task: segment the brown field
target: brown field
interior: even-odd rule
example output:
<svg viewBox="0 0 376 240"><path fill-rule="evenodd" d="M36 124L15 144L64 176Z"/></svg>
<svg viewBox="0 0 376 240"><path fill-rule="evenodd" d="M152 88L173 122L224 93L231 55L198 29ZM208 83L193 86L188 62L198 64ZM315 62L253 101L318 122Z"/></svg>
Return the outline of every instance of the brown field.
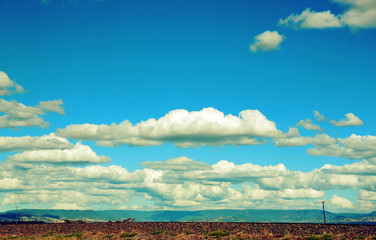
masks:
<svg viewBox="0 0 376 240"><path fill-rule="evenodd" d="M0 225L0 239L107 239L219 239L286 239L308 239L312 240L319 239L369 239L376 240L376 226L363 225L309 224L255 223L212 222L114 222L96 223L74 222L72 223L22 224Z"/></svg>

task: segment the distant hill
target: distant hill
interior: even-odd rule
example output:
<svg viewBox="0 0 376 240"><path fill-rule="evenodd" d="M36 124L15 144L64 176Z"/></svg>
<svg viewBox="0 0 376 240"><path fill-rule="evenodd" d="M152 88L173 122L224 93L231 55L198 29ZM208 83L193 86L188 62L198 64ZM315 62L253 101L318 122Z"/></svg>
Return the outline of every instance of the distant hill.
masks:
<svg viewBox="0 0 376 240"><path fill-rule="evenodd" d="M218 222L264 222L307 223L323 223L323 215L321 210L213 210L191 211L146 211L124 210L105 210L101 211L87 210L59 210L26 209L17 211L17 220L30 221L61 222L65 220L81 220L94 222L99 221L119 221L131 218L136 218L136 221L143 222L185 222L189 221ZM376 224L376 211L369 214L345 213L336 213L326 212L327 223L357 223ZM7 211L0 214L0 221L14 221L16 218L16 211Z"/></svg>

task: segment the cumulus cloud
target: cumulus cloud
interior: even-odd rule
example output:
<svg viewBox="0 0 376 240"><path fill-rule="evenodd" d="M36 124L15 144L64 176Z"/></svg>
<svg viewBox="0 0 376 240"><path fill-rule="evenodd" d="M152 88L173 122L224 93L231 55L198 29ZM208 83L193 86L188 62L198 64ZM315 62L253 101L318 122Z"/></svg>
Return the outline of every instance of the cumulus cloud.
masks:
<svg viewBox="0 0 376 240"><path fill-rule="evenodd" d="M376 201L376 191L370 191L364 190L360 190L359 193L359 198L363 200L367 200Z"/></svg>
<svg viewBox="0 0 376 240"><path fill-rule="evenodd" d="M252 52L256 52L260 50L263 51L270 51L278 49L281 43L285 38L284 36L280 34L276 31L265 31L265 32L254 37L255 41L251 46L250 44L250 49Z"/></svg>
<svg viewBox="0 0 376 240"><path fill-rule="evenodd" d="M67 164L80 165L96 163L105 163L110 161L110 157L99 156L88 146L83 145L79 143L71 149L66 149L62 150L58 149L48 150L37 150L27 151L10 156L5 160L14 163L26 163L39 164L43 163L54 164Z"/></svg>
<svg viewBox="0 0 376 240"><path fill-rule="evenodd" d="M315 119L320 122L324 120L325 118L325 116L321 114L316 110L313 111Z"/></svg>
<svg viewBox="0 0 376 240"><path fill-rule="evenodd" d="M277 147L289 147L304 146L309 144L313 144L316 146L324 146L336 144L336 139L335 139L331 137L326 134L319 134L313 137L304 137L299 135L295 136L291 136L283 135L279 137L273 139Z"/></svg>
<svg viewBox="0 0 376 240"><path fill-rule="evenodd" d="M82 167L42 164L34 165L28 169L15 168L7 161L0 165L0 176L1 188L4 194L0 196L0 200L3 205L19 203L19 205L31 203L52 208L59 206L75 207L84 208L92 207L98 204L105 206L132 207L132 202L136 201L140 203L139 207L151 209L154 203L158 202L159 207L167 209L177 209L182 208L191 210L217 208L280 208L281 204L290 209L313 207L319 207L319 202L315 199L324 199L326 190L347 189L359 189L359 201L355 203L337 196L332 198L331 209L354 209L358 207L368 210L372 206L365 201L372 201L375 190L376 172L370 168L372 164L366 161L340 166L327 165L309 172L291 171L281 164L270 166L264 166L248 163L239 165L229 161L221 160L214 164L203 164L186 156L161 162L156 162L153 167L153 162L143 163L149 167L131 172L119 165L101 166L97 165ZM193 167L187 167L186 163L190 163ZM10 192L13 188L16 192Z"/></svg>
<svg viewBox="0 0 376 240"><path fill-rule="evenodd" d="M39 106L34 107L32 106L27 106L14 100L8 101L4 99L0 99L0 112L5 114L0 117L0 128L7 128L28 127L37 126L45 128L49 126L49 123L43 120L39 115L45 115L45 111L56 111L62 114L64 110L61 106L62 102L61 100L48 101L44 102L41 101L40 103L43 108Z"/></svg>
<svg viewBox="0 0 376 240"><path fill-rule="evenodd" d="M279 138L274 140L277 147L289 147L304 146L312 143L313 139L312 137L303 137L299 136L301 137L283 138Z"/></svg>
<svg viewBox="0 0 376 240"><path fill-rule="evenodd" d="M304 119L306 120L301 120L295 125L300 126L308 130L314 130L323 131L323 129L319 126L315 124L309 119Z"/></svg>
<svg viewBox="0 0 376 240"><path fill-rule="evenodd" d="M14 94L23 93L25 92L23 88L23 87L11 80L5 72L1 71L0 72L0 96L8 96Z"/></svg>
<svg viewBox="0 0 376 240"><path fill-rule="evenodd" d="M342 139L338 138L335 143L324 145L318 145L319 141L315 146L316 148L307 149L307 153L312 155L319 156L327 156L342 157L350 159L367 159L371 161L376 157L376 136L366 135L368 136L360 136L353 133L350 137Z"/></svg>
<svg viewBox="0 0 376 240"><path fill-rule="evenodd" d="M353 164L346 164L342 166L337 166L329 164L326 164L319 170L325 173L335 174L348 175L361 175L365 176L370 175L375 175L376 171L376 165L366 160L364 160L364 161L352 163Z"/></svg>
<svg viewBox="0 0 376 240"><path fill-rule="evenodd" d="M153 161L143 162L141 166L142 166L153 169L170 170L180 171L193 170L204 170L209 168L211 167L207 164L203 162L199 162L184 156L167 160L165 162L157 161Z"/></svg>
<svg viewBox="0 0 376 240"><path fill-rule="evenodd" d="M356 116L352 113L349 113L345 114L345 116L347 118L339 121L330 120L332 121L329 122L335 126L340 127L355 126L359 126L364 124L362 120L361 120Z"/></svg>
<svg viewBox="0 0 376 240"><path fill-rule="evenodd" d="M0 192L3 191L16 190L20 190L25 188L25 185L20 179L16 178L10 178L6 177L1 179L0 180Z"/></svg>
<svg viewBox="0 0 376 240"><path fill-rule="evenodd" d="M284 19L280 19L278 23L280 25L293 28L299 28L303 29L312 28L327 28L340 27L341 25L340 20L334 15L329 11L318 12L312 11L308 8L301 13L299 14L292 14L286 18Z"/></svg>
<svg viewBox="0 0 376 240"><path fill-rule="evenodd" d="M353 208L354 206L354 204L352 202L345 198L341 197L338 196L334 194L330 200L329 199L329 203L336 206L340 208Z"/></svg>
<svg viewBox="0 0 376 240"><path fill-rule="evenodd" d="M376 27L376 0L335 0L333 1L345 6L346 10L341 16L341 22L351 27L364 28L372 28Z"/></svg>
<svg viewBox="0 0 376 240"><path fill-rule="evenodd" d="M346 26L354 28L372 28L376 27L376 0L333 0L345 9L341 14L336 15L332 14L330 10L319 12L312 11L308 8L299 14L292 14L283 20L282 17L279 21L279 25L298 29L319 28L329 28L344 27Z"/></svg>
<svg viewBox="0 0 376 240"><path fill-rule="evenodd" d="M61 114L65 114L65 110L64 109L61 105L63 104L63 101L61 100L54 100L50 101L40 101L39 103L39 107L49 112L55 112Z"/></svg>
<svg viewBox="0 0 376 240"><path fill-rule="evenodd" d="M21 151L41 149L63 149L72 148L73 144L68 141L67 139L57 136L53 133L48 135L44 135L40 137L25 136L21 137L0 137L0 152Z"/></svg>
<svg viewBox="0 0 376 240"><path fill-rule="evenodd" d="M76 125L70 125L63 129L58 129L57 135L73 139L97 141L97 145L108 146L117 146L121 145L140 146L148 146L159 145L168 142L180 147L190 147L208 145L214 146L223 145L251 145L263 143L263 139L281 134L277 128L275 123L267 119L262 113L257 110L245 110L241 112L238 117L231 114L227 115L213 108L205 108L200 111L194 111L190 112L182 109L172 111L158 119L150 119L141 122L135 125L126 120L119 124L103 125L88 124Z"/></svg>

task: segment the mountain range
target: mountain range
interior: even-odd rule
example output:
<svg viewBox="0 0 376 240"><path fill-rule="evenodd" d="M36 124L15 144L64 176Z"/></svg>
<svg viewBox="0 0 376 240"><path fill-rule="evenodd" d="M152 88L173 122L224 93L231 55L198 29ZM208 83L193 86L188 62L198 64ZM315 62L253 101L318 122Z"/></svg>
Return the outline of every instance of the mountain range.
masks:
<svg viewBox="0 0 376 240"><path fill-rule="evenodd" d="M121 221L130 218L135 218L139 222L188 222L192 221L211 222L273 222L296 223L323 223L323 212L320 210L229 210L212 210L190 211L171 211L167 210L149 211L125 210L103 210L99 211L89 210L60 210L38 209L23 209L17 211L13 210L0 213L0 221L12 221L16 220L27 221L62 222L66 220L82 220L90 222ZM325 212L327 223L376 224L376 211L368 214L356 213L337 213Z"/></svg>

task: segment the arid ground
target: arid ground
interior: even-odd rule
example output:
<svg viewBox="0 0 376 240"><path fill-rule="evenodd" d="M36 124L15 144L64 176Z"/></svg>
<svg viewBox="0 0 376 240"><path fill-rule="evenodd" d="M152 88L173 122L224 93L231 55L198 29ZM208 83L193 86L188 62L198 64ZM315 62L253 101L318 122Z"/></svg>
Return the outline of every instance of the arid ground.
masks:
<svg viewBox="0 0 376 240"><path fill-rule="evenodd" d="M71 223L20 224L0 225L0 239L219 239L291 239L369 239L376 240L376 226L366 225L312 224L262 223L205 222L112 222L96 223L74 222Z"/></svg>

